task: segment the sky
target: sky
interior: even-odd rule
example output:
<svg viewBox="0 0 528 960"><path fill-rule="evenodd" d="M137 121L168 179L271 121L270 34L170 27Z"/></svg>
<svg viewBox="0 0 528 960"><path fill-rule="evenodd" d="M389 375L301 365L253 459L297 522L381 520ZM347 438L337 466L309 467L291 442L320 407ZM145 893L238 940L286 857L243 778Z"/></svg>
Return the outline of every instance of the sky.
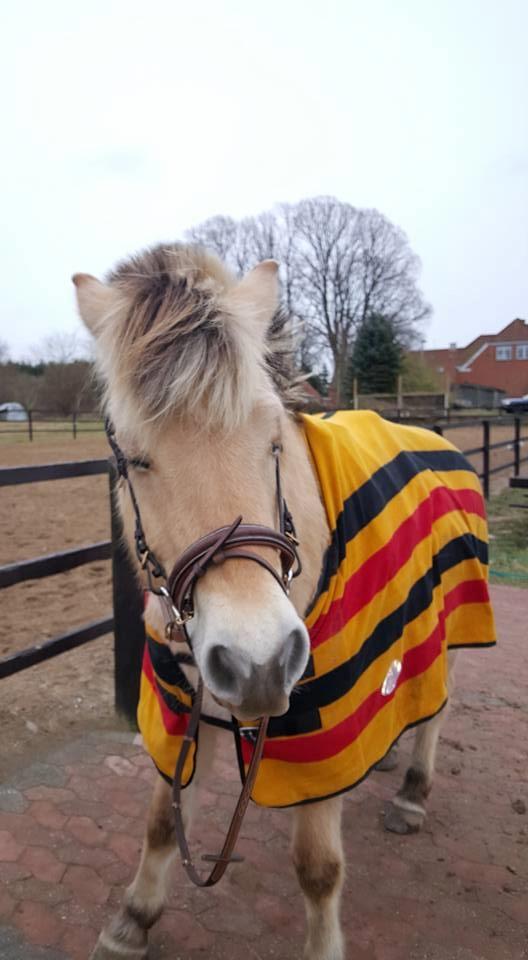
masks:
<svg viewBox="0 0 528 960"><path fill-rule="evenodd" d="M424 331L428 347L464 344L480 333L497 331L517 315L528 319L528 81L528 3L524 0L287 0L203 0L199 3L158 0L92 0L88 3L28 0L4 5L0 38L1 194L0 267L0 338L8 343L13 358L25 357L48 334L80 330L69 276L76 271L102 276L116 260L149 244L181 238L185 229L217 213L240 217L309 196L328 194L359 207L375 207L404 230L422 262L421 287L434 312Z"/></svg>

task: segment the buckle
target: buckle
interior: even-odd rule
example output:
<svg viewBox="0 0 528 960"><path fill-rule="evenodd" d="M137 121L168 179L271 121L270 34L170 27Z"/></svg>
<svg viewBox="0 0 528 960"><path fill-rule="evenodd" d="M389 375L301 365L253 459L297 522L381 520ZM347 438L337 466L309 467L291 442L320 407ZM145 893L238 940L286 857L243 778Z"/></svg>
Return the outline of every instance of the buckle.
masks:
<svg viewBox="0 0 528 960"><path fill-rule="evenodd" d="M171 640L174 627L180 628L193 618L195 612L191 611L186 611L180 612L173 602L168 590L162 584L159 588L159 595L165 603L168 613L168 621L165 628L165 634L167 639Z"/></svg>
<svg viewBox="0 0 528 960"><path fill-rule="evenodd" d="M249 725L245 726L239 726L239 733L242 738L251 744L255 744L260 729L258 725Z"/></svg>

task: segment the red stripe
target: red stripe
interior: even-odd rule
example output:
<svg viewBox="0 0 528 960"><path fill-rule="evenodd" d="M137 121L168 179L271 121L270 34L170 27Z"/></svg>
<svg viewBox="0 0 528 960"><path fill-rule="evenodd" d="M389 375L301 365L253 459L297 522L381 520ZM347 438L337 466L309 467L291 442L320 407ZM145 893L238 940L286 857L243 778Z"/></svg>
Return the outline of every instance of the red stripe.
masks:
<svg viewBox="0 0 528 960"><path fill-rule="evenodd" d="M145 644L142 670L143 674L148 681L156 696L160 710L164 728L167 733L172 736L180 736L185 733L187 726L187 716L182 714L177 714L171 711L163 699L158 687L147 644Z"/></svg>
<svg viewBox="0 0 528 960"><path fill-rule="evenodd" d="M442 652L442 645L445 638L445 619L461 604L488 602L487 583L481 580L473 580L460 583L444 597L444 608L440 613L437 625L428 638L420 645L411 649L404 654L399 682L394 693L388 696L383 696L380 690L376 690L366 697L353 713L331 729L303 737L265 740L264 759L273 759L296 763L323 761L337 754L356 740L381 709L388 704L402 687L404 682L426 672L432 664ZM249 761L250 750L244 750L244 760Z"/></svg>
<svg viewBox="0 0 528 960"><path fill-rule="evenodd" d="M454 490L438 486L400 526L388 542L376 552L372 554L348 580L342 597L334 601L327 612L319 617L310 632L311 648L315 648L338 632L386 586L409 559L416 546L431 533L434 522L451 511L459 510L485 517L482 496L472 489Z"/></svg>

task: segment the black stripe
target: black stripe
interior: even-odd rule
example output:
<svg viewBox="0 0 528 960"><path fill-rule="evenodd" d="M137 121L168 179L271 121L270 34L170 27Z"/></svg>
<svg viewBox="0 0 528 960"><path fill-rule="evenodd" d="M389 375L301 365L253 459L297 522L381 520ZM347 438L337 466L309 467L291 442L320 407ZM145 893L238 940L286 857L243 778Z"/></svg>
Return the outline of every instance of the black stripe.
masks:
<svg viewBox="0 0 528 960"><path fill-rule="evenodd" d="M179 687L186 693L191 696L195 694L194 689L187 679L184 672L181 668L180 663L188 663L188 655L184 653L181 656L172 654L169 647L155 641L151 636L147 634L147 640L149 653L155 674L167 684Z"/></svg>
<svg viewBox="0 0 528 960"><path fill-rule="evenodd" d="M303 674L299 682L300 683L311 678L315 677L315 668L313 659L313 655L310 653L309 659L307 665Z"/></svg>
<svg viewBox="0 0 528 960"><path fill-rule="evenodd" d="M200 714L200 723L204 723L210 726L213 726L233 733L239 727L235 727L236 721L232 720L228 720L203 713Z"/></svg>
<svg viewBox="0 0 528 960"><path fill-rule="evenodd" d="M157 689L161 696L165 704L172 713L175 714L190 713L190 708L184 701L179 699L176 695L166 690L159 682L156 677L156 683Z"/></svg>
<svg viewBox="0 0 528 960"><path fill-rule="evenodd" d="M337 519L323 562L323 568L311 609L319 595L327 590L331 577L334 576L346 555L347 544L381 512L385 507L416 475L427 470L436 471L466 470L476 472L460 452L447 449L424 451L403 451L372 474L370 478L344 501L342 510Z"/></svg>
<svg viewBox="0 0 528 960"><path fill-rule="evenodd" d="M292 704L296 703L297 693L297 688L291 695L290 707L286 714L279 717L271 717L268 724L267 737L273 738L274 737L293 736L311 733L322 729L322 722L318 708L313 706L308 706L304 698L302 709L292 709Z"/></svg>
<svg viewBox="0 0 528 960"><path fill-rule="evenodd" d="M378 623L375 629L365 641L358 653L342 664L317 679L303 683L285 715L274 720L271 736L286 736L291 717L329 705L348 693L363 673L402 636L405 627L430 606L434 590L439 584L444 573L465 560L477 557L483 563L487 562L487 544L471 534L466 534L450 541L432 559L431 567L412 587L404 603Z"/></svg>

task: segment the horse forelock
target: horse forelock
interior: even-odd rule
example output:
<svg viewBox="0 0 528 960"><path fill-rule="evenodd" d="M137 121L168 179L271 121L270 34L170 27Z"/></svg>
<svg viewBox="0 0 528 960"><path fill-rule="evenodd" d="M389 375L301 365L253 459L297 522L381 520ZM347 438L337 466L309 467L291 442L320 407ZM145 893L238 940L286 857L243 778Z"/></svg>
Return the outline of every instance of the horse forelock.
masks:
<svg viewBox="0 0 528 960"><path fill-rule="evenodd" d="M237 281L218 259L200 248L174 244L166 246L161 245L120 263L106 279L117 295L115 310L101 342L99 365L106 385L107 404L112 414L118 407L120 420L134 418L135 424L160 423L166 414L191 415L209 426L221 426L231 430L244 421L258 398L274 391L288 408L298 404L287 317L281 311L274 317L266 337L259 338L250 317L238 317L229 310L229 296Z"/></svg>

